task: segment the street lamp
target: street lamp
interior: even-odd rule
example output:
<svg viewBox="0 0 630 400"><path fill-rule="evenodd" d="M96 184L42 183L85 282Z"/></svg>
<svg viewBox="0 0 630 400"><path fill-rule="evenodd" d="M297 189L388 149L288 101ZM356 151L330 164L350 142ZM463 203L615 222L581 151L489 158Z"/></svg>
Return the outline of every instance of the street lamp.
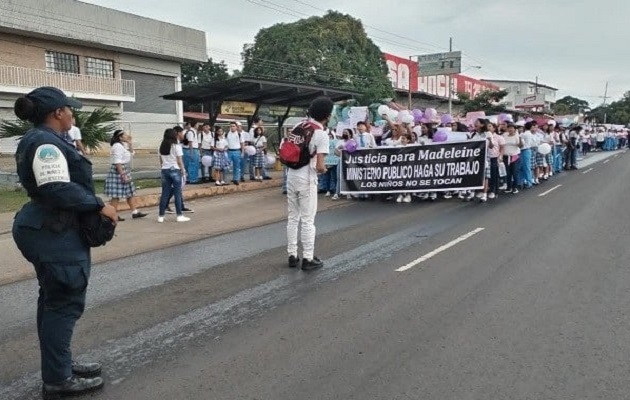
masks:
<svg viewBox="0 0 630 400"><path fill-rule="evenodd" d="M452 100L453 82L452 75L449 75L448 96L448 106L449 114L453 115L452 114ZM482 67L477 65L473 65L460 72L460 74L465 72L471 69L481 69Z"/></svg>

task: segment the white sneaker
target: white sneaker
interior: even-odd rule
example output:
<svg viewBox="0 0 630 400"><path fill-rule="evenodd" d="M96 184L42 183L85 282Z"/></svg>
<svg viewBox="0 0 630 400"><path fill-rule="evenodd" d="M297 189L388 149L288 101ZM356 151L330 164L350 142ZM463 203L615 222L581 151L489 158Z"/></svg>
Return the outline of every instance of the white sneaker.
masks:
<svg viewBox="0 0 630 400"><path fill-rule="evenodd" d="M163 223L165 219L163 216L159 216L161 217L158 217L157 222L159 223Z"/></svg>
<svg viewBox="0 0 630 400"><path fill-rule="evenodd" d="M226 182L224 181L219 182L222 184L220 185L226 185Z"/></svg>
<svg viewBox="0 0 630 400"><path fill-rule="evenodd" d="M480 197L479 195L479 201L481 202L485 202L487 201L487 197L486 193L482 193Z"/></svg>
<svg viewBox="0 0 630 400"><path fill-rule="evenodd" d="M475 194L474 192L470 192L468 196L464 199L467 201L471 201L475 198Z"/></svg>
<svg viewBox="0 0 630 400"><path fill-rule="evenodd" d="M403 199L403 200L405 203L409 203L413 200L412 199L410 194L406 194Z"/></svg>
<svg viewBox="0 0 630 400"><path fill-rule="evenodd" d="M191 219L182 215L181 216L177 216L177 222L187 222L191 220Z"/></svg>
<svg viewBox="0 0 630 400"><path fill-rule="evenodd" d="M502 184L504 185L501 185L499 189L502 190L506 190L507 188L507 184Z"/></svg>
<svg viewBox="0 0 630 400"><path fill-rule="evenodd" d="M458 198L463 200L463 199L467 198L465 196L465 192L460 191L458 194Z"/></svg>
<svg viewBox="0 0 630 400"><path fill-rule="evenodd" d="M430 194L430 200L434 201L436 200L438 196L437 193L434 192Z"/></svg>
<svg viewBox="0 0 630 400"><path fill-rule="evenodd" d="M334 194L331 198L331 200L338 200L339 198L340 197L336 194Z"/></svg>
<svg viewBox="0 0 630 400"><path fill-rule="evenodd" d="M398 195L398 196L396 200L397 203L401 203L403 199L403 195Z"/></svg>
<svg viewBox="0 0 630 400"><path fill-rule="evenodd" d="M495 193L491 192L488 194L488 198L491 199L495 199L497 196L496 197Z"/></svg>
<svg viewBox="0 0 630 400"><path fill-rule="evenodd" d="M477 198L481 198L485 193L483 192L478 192L476 195Z"/></svg>
<svg viewBox="0 0 630 400"><path fill-rule="evenodd" d="M423 200L427 200L429 198L429 194L428 193L424 193L420 195L419 198Z"/></svg>
<svg viewBox="0 0 630 400"><path fill-rule="evenodd" d="M452 196L451 192L446 192L444 195L444 199L452 199L453 196Z"/></svg>
<svg viewBox="0 0 630 400"><path fill-rule="evenodd" d="M325 195L325 197L330 197L331 193L330 192L326 192Z"/></svg>

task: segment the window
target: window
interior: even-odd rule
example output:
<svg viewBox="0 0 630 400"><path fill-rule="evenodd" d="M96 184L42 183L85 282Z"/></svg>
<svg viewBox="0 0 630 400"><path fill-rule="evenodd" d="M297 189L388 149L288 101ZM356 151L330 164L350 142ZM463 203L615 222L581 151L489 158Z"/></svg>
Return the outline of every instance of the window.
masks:
<svg viewBox="0 0 630 400"><path fill-rule="evenodd" d="M79 74L79 57L76 55L65 53L50 51L46 51L45 58L46 56L46 69L49 71L66 73Z"/></svg>
<svg viewBox="0 0 630 400"><path fill-rule="evenodd" d="M85 57L85 73L88 75L106 78L114 78L114 64L112 60L98 59L100 58Z"/></svg>

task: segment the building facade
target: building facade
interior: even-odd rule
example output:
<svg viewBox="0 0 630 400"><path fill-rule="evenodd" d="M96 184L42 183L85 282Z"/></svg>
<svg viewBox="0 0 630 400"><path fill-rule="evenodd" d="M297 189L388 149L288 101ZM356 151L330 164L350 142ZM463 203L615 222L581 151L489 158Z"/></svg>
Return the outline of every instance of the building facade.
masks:
<svg viewBox="0 0 630 400"><path fill-rule="evenodd" d="M516 110L534 112L545 112L550 111L551 105L555 103L558 89L552 87L544 84L528 81L498 80L482 80L496 85L509 93L507 95L502 102L508 110Z"/></svg>
<svg viewBox="0 0 630 400"><path fill-rule="evenodd" d="M54 4L38 0L3 0L0 4L0 119L15 120L12 108L16 98L39 86L55 86L82 101L87 111L100 107L106 107L119 114L119 126L132 134L135 148L155 148L161 139L164 128L183 121L182 102L164 100L159 96L181 90L181 63L186 62L202 62L207 60L206 39L204 32L74 0L55 0ZM15 140L0 140L0 152L14 152Z"/></svg>

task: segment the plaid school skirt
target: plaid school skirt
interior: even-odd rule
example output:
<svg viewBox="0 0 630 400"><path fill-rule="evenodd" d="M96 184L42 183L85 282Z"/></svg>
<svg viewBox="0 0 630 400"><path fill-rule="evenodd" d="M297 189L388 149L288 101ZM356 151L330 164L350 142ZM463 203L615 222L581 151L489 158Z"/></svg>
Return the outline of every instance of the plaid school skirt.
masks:
<svg viewBox="0 0 630 400"><path fill-rule="evenodd" d="M228 160L225 152L215 152L214 155L213 160L213 164L212 168L218 170L222 170L228 167Z"/></svg>
<svg viewBox="0 0 630 400"><path fill-rule="evenodd" d="M536 167L545 167L547 166L546 159L546 155L544 155L536 151L535 164Z"/></svg>
<svg viewBox="0 0 630 400"><path fill-rule="evenodd" d="M254 157L253 164L255 168L264 168L265 166L265 153L261 150L257 149L257 152Z"/></svg>
<svg viewBox="0 0 630 400"><path fill-rule="evenodd" d="M123 173L127 176L128 182L123 182L120 175L119 175L115 164L112 164L107 176L106 176L104 188L104 194L110 198L119 199L126 199L135 196L136 190L135 186L132 180L126 164L122 164Z"/></svg>

